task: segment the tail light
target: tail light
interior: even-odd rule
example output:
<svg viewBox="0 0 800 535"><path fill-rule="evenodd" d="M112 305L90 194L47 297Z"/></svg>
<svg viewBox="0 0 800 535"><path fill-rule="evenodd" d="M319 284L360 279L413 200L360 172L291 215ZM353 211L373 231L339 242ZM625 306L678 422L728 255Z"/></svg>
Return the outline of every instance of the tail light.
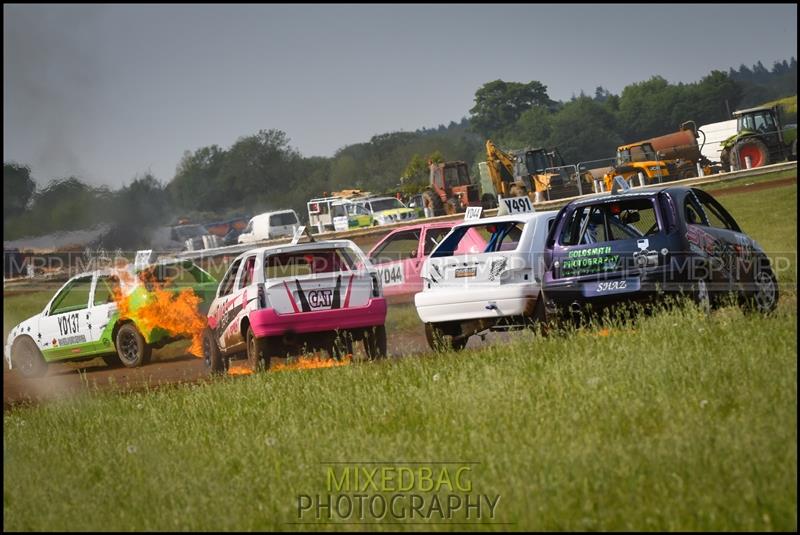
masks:
<svg viewBox="0 0 800 535"><path fill-rule="evenodd" d="M258 306L262 309L267 308L266 297L266 296L263 284L259 284L258 287Z"/></svg>
<svg viewBox="0 0 800 535"><path fill-rule="evenodd" d="M372 297L380 297L381 288L379 279L376 273L371 273L372 287Z"/></svg>

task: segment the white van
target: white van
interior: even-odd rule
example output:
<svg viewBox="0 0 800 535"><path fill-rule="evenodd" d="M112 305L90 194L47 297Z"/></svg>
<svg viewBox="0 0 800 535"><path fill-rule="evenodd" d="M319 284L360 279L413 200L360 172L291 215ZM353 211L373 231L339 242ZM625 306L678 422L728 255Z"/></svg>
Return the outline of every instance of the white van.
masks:
<svg viewBox="0 0 800 535"><path fill-rule="evenodd" d="M298 217L294 210L282 210L279 211L263 213L255 216L250 220L247 226L238 237L238 243L248 243L287 236L292 236L299 225Z"/></svg>

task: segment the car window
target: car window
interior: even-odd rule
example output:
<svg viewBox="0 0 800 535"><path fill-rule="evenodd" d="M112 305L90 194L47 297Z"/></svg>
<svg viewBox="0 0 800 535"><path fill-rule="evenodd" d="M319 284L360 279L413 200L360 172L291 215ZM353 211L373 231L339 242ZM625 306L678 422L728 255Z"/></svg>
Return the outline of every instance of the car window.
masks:
<svg viewBox="0 0 800 535"><path fill-rule="evenodd" d="M424 255L428 257L433 250L444 238L450 231L451 229L447 227L443 228L429 228L425 233Z"/></svg>
<svg viewBox="0 0 800 535"><path fill-rule="evenodd" d="M93 305L102 305L115 302L114 296L119 288L119 279L115 276L102 276L98 278L93 301Z"/></svg>
<svg viewBox="0 0 800 535"><path fill-rule="evenodd" d="M230 294L232 292L234 283L238 269L241 263L241 258L232 264L223 278L222 282L220 284L218 294L219 297Z"/></svg>
<svg viewBox="0 0 800 535"><path fill-rule="evenodd" d="M697 190L695 193L701 203L706 216L709 226L716 228L731 230L736 231L740 231L739 227L733 219L721 205L709 194L701 190Z"/></svg>
<svg viewBox="0 0 800 535"><path fill-rule="evenodd" d="M238 287L240 289L250 285L253 282L256 257L255 255L251 255L246 258L241 278Z"/></svg>
<svg viewBox="0 0 800 535"><path fill-rule="evenodd" d="M285 212L283 213L274 214L270 216L270 226L283 226L296 224L297 220L293 212Z"/></svg>
<svg viewBox="0 0 800 535"><path fill-rule="evenodd" d="M687 224L705 225L707 224L705 218L697 200L693 194L688 194L684 202L684 216Z"/></svg>
<svg viewBox="0 0 800 535"><path fill-rule="evenodd" d="M84 277L73 281L60 292L54 300L50 310L50 315L68 312L82 309L88 307L92 278L90 277Z"/></svg>
<svg viewBox="0 0 800 535"><path fill-rule="evenodd" d="M373 263L378 264L403 260L417 257L418 249L420 238L420 229L415 230L399 232L390 236L373 254L370 259Z"/></svg>
<svg viewBox="0 0 800 535"><path fill-rule="evenodd" d="M348 251L339 247L322 249L306 250L298 250L276 254L271 254L266 257L264 263L264 274L266 280L278 278L296 277L324 273L329 273L354 270L356 265Z"/></svg>
<svg viewBox="0 0 800 535"><path fill-rule="evenodd" d="M518 247L524 226L524 222L514 221L506 221L497 223L489 223L456 227L451 234L444 239L431 255L433 257L453 256L461 247L464 241L478 236L487 243L482 252L513 251ZM472 234L470 238L466 237L468 233Z"/></svg>
<svg viewBox="0 0 800 535"><path fill-rule="evenodd" d="M592 205L580 206L572 212L562 230L559 243L563 245L582 245L621 240L636 239L656 233L660 231L655 207L651 198L629 199Z"/></svg>

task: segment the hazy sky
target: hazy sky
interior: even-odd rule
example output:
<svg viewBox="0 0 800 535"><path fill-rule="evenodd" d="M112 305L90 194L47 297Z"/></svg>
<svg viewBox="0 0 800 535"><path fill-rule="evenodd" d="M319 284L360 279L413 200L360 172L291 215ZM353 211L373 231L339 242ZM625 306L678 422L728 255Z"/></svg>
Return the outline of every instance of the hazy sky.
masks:
<svg viewBox="0 0 800 535"><path fill-rule="evenodd" d="M91 183L116 187L149 170L164 182L170 180L184 151L214 144L227 148L238 138L270 127L285 131L302 155L330 156L344 145L366 141L375 134L434 126L467 116L478 87L494 79L524 82L537 79L547 86L550 97L562 101L583 90L591 96L599 84L617 94L626 85L659 74L671 82L698 80L710 71L762 61L766 67L797 54L797 4L752 5L295 5L4 5L4 160L29 164L39 184L74 173Z"/></svg>

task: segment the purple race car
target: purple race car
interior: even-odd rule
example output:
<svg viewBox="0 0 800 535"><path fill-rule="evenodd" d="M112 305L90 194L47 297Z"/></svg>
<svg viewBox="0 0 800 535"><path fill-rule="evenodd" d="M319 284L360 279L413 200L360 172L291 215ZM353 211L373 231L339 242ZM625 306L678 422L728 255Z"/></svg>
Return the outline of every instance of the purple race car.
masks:
<svg viewBox="0 0 800 535"><path fill-rule="evenodd" d="M543 287L548 315L580 317L589 310L596 311L632 301L649 301L664 294L687 295L705 307L718 303L723 296L733 295L742 303L762 313L774 311L778 298L778 285L768 257L753 239L744 234L734 219L708 192L695 188L673 186L639 190L575 200L561 209L546 241L544 254L545 268Z"/></svg>

